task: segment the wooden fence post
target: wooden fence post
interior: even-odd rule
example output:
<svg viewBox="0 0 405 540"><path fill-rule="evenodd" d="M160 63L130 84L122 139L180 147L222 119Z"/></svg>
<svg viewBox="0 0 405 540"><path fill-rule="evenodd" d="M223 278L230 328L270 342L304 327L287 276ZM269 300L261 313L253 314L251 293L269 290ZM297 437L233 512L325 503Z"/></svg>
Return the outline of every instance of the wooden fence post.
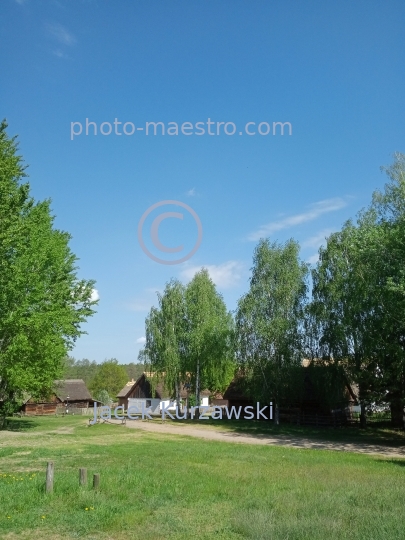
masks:
<svg viewBox="0 0 405 540"><path fill-rule="evenodd" d="M82 486L87 485L87 469L85 468L80 468L79 471L79 484Z"/></svg>
<svg viewBox="0 0 405 540"><path fill-rule="evenodd" d="M53 462L49 462L47 463L46 476L46 493L51 493L53 492L54 472L54 464Z"/></svg>
<svg viewBox="0 0 405 540"><path fill-rule="evenodd" d="M93 479L93 487L94 489L98 489L100 484L100 474L94 474Z"/></svg>

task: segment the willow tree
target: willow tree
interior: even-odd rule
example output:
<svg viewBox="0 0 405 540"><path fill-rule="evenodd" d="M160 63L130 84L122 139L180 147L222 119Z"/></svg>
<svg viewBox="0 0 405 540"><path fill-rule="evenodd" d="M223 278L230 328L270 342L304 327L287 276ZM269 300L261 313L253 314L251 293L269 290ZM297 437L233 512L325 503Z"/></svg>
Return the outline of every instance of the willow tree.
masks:
<svg viewBox="0 0 405 540"><path fill-rule="evenodd" d="M214 393L225 389L233 377L235 364L234 365L232 344L233 336L233 316L228 312L222 296L218 292L207 270L203 268L193 278L187 286L185 291L186 313L185 329L186 363L186 369L190 376L192 386L195 391L197 405L201 404L200 395L201 389L207 389Z"/></svg>
<svg viewBox="0 0 405 540"><path fill-rule="evenodd" d="M17 153L16 139L8 137L6 132L7 124L3 121L0 125L0 344L0 428L4 423L5 417L16 409L26 394L38 397L47 393L52 389L54 380L63 375L64 359L78 337L82 334L81 325L93 312L92 290L95 282L78 279L76 272L77 259L69 247L70 235L54 228L49 199L37 203L30 195L29 183L21 183L26 174L22 159Z"/></svg>
<svg viewBox="0 0 405 540"><path fill-rule="evenodd" d="M255 249L249 291L239 300L236 316L236 341L237 361L244 372L250 394L257 400L268 401L272 400L275 406L275 422L278 423L279 404L285 394L285 389L290 383L296 368L301 365L303 346L303 327L307 288L308 266L299 260L299 246L293 239L284 244L272 243L267 239L262 239Z"/></svg>

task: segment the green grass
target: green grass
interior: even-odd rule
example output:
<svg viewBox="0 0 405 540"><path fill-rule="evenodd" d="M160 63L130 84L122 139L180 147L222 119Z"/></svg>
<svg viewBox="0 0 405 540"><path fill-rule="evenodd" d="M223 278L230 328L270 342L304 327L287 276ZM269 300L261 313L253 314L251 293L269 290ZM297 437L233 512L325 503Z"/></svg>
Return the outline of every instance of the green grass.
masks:
<svg viewBox="0 0 405 540"><path fill-rule="evenodd" d="M162 435L103 424L87 428L86 419L78 417L17 419L12 422L10 431L0 432L0 473L8 476L0 476L0 538L4 540L81 538L99 540L219 539L330 540L336 539L377 540L405 538L403 511L405 496L405 460L389 460L377 457L343 452L293 449L282 447L234 444L194 439L190 437ZM44 493L45 470L48 459L55 462L55 488L52 496ZM78 467L88 467L89 487L80 488L78 484ZM101 473L101 486L98 493L91 490L92 473Z"/></svg>

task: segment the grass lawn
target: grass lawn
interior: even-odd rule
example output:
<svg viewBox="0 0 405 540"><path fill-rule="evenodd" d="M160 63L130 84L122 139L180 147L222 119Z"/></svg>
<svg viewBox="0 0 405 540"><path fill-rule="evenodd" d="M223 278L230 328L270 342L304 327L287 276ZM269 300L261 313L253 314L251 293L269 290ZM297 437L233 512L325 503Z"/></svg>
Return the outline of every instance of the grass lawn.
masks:
<svg viewBox="0 0 405 540"><path fill-rule="evenodd" d="M325 539L376 540L405 538L403 511L405 498L405 461L351 453L225 443L172 435L162 435L105 423L88 428L87 419L80 417L36 418L30 419L14 419L9 431L0 432L0 536L1 540L48 539L62 540L74 538L101 540L143 539L239 539L310 540ZM45 470L48 459L55 462L55 488L52 496L44 493ZM88 467L89 487L78 487L78 467ZM101 473L101 489L95 493L91 487L92 473ZM373 438L388 437L376 431ZM324 436L337 437L327 430ZM314 433L300 429L307 436ZM271 429L257 426L256 430Z"/></svg>

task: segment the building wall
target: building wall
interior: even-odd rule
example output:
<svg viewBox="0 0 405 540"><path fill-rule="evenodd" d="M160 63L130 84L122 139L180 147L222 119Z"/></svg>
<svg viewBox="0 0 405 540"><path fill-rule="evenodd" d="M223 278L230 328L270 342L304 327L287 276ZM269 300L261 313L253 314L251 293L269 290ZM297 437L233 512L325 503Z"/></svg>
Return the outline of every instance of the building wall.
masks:
<svg viewBox="0 0 405 540"><path fill-rule="evenodd" d="M139 398L128 398L128 409L132 407L135 409L131 414L134 415L142 413L142 406L144 409L151 407L152 411L152 415L160 415L160 403L161 403L160 399L144 398L145 399Z"/></svg>
<svg viewBox="0 0 405 540"><path fill-rule="evenodd" d="M142 377L138 384L130 390L126 397L122 397L118 398L118 405L123 406L126 411L129 405L129 399L151 399L152 397L151 390L151 386L149 381L147 381L145 377Z"/></svg>
<svg viewBox="0 0 405 540"><path fill-rule="evenodd" d="M28 416L37 415L49 415L56 414L57 403L26 403L22 408L22 412Z"/></svg>
<svg viewBox="0 0 405 540"><path fill-rule="evenodd" d="M89 409L89 402L85 401L69 402L68 407L65 407L64 403L62 403L56 398L57 400L44 403L36 403L30 400L25 404L21 407L21 412L28 416L33 415L44 415L59 414L63 414L67 408L69 412L69 414L74 412L77 409Z"/></svg>

